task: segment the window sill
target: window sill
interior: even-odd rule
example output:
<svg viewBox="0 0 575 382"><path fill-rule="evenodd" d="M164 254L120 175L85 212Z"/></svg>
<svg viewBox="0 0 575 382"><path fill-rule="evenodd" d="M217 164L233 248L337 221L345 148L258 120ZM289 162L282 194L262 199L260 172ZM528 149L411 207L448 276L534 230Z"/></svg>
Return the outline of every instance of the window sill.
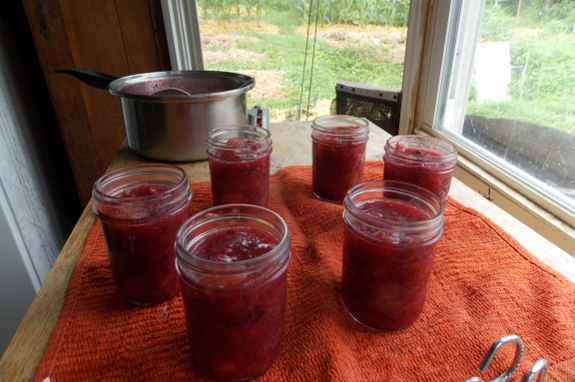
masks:
<svg viewBox="0 0 575 382"><path fill-rule="evenodd" d="M575 228L571 225L534 202L523 193L507 184L488 172L476 163L478 159L473 157L473 161L466 156L465 150L460 150L457 168L453 176L475 191L484 198L503 210L558 248L575 258ZM434 135L449 140L449 138L434 130L425 128L416 130L417 134Z"/></svg>
<svg viewBox="0 0 575 382"><path fill-rule="evenodd" d="M515 190L464 157L460 157L454 176L462 182L493 203L511 215L531 229L575 258L575 229L568 224L542 208Z"/></svg>

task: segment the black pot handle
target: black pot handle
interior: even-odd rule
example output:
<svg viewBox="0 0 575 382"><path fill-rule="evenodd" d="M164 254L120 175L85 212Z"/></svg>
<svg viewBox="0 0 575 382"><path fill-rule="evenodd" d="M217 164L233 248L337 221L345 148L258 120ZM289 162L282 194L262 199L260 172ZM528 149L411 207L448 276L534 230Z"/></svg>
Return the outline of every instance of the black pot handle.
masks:
<svg viewBox="0 0 575 382"><path fill-rule="evenodd" d="M67 74L84 83L95 88L107 90L109 83L119 78L113 76L92 70L83 68L79 68L75 69L67 69L55 70L56 73L62 73Z"/></svg>

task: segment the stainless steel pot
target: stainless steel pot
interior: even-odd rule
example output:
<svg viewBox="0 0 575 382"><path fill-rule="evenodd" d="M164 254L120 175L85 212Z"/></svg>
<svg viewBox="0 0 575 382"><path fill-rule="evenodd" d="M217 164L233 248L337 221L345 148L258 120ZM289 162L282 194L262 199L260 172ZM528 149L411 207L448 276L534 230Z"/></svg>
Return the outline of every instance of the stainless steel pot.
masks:
<svg viewBox="0 0 575 382"><path fill-rule="evenodd" d="M255 78L236 73L213 71L174 71L145 73L118 78L107 75L85 69L67 69L58 71L69 74L81 81L95 87L108 89L111 94L120 97L122 106L128 146L137 154L150 159L173 162L202 160L207 158L205 136L212 129L218 126L247 123L246 93L255 86Z"/></svg>

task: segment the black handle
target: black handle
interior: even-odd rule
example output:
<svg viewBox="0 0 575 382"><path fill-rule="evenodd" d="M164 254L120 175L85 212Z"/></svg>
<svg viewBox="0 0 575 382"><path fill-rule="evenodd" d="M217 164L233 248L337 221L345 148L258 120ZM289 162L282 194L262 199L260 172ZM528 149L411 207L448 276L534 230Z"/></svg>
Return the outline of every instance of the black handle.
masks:
<svg viewBox="0 0 575 382"><path fill-rule="evenodd" d="M96 88L101 89L107 90L109 83L119 78L106 74L92 70L83 68L79 68L77 69L67 69L55 70L56 73L62 73L67 74L88 85Z"/></svg>

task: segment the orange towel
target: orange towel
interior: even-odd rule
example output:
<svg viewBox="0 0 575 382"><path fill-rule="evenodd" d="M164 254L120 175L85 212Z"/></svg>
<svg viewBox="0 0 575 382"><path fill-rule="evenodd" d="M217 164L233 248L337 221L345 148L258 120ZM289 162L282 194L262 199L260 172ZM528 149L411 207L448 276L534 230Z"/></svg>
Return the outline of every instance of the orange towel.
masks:
<svg viewBox="0 0 575 382"><path fill-rule="evenodd" d="M575 380L575 285L530 254L499 227L476 211L449 199L446 208L444 234L439 244L427 299L422 315L412 327L399 332L380 332L365 327L355 322L343 308L340 295L342 232L342 207L317 200L311 192L311 167L288 167L271 176L270 207L285 219L292 232L292 260L288 269L288 293L285 337L281 353L272 368L257 381L463 381L473 376L488 380L502 373L509 365L514 346L504 346L484 375L477 368L493 341L508 334L519 334L526 346L522 364L513 380L518 380L537 359L546 358L550 365L547 382ZM73 274L63 312L34 378L38 382L47 377L53 382L86 381L179 381L203 380L194 370L190 357L181 295L167 303L149 307L138 307L125 302L115 289L100 224L96 224L90 233L86 246ZM194 194L191 210L196 212L211 206L210 183L192 184ZM365 180L381 178L382 165L381 161L368 161Z"/></svg>

